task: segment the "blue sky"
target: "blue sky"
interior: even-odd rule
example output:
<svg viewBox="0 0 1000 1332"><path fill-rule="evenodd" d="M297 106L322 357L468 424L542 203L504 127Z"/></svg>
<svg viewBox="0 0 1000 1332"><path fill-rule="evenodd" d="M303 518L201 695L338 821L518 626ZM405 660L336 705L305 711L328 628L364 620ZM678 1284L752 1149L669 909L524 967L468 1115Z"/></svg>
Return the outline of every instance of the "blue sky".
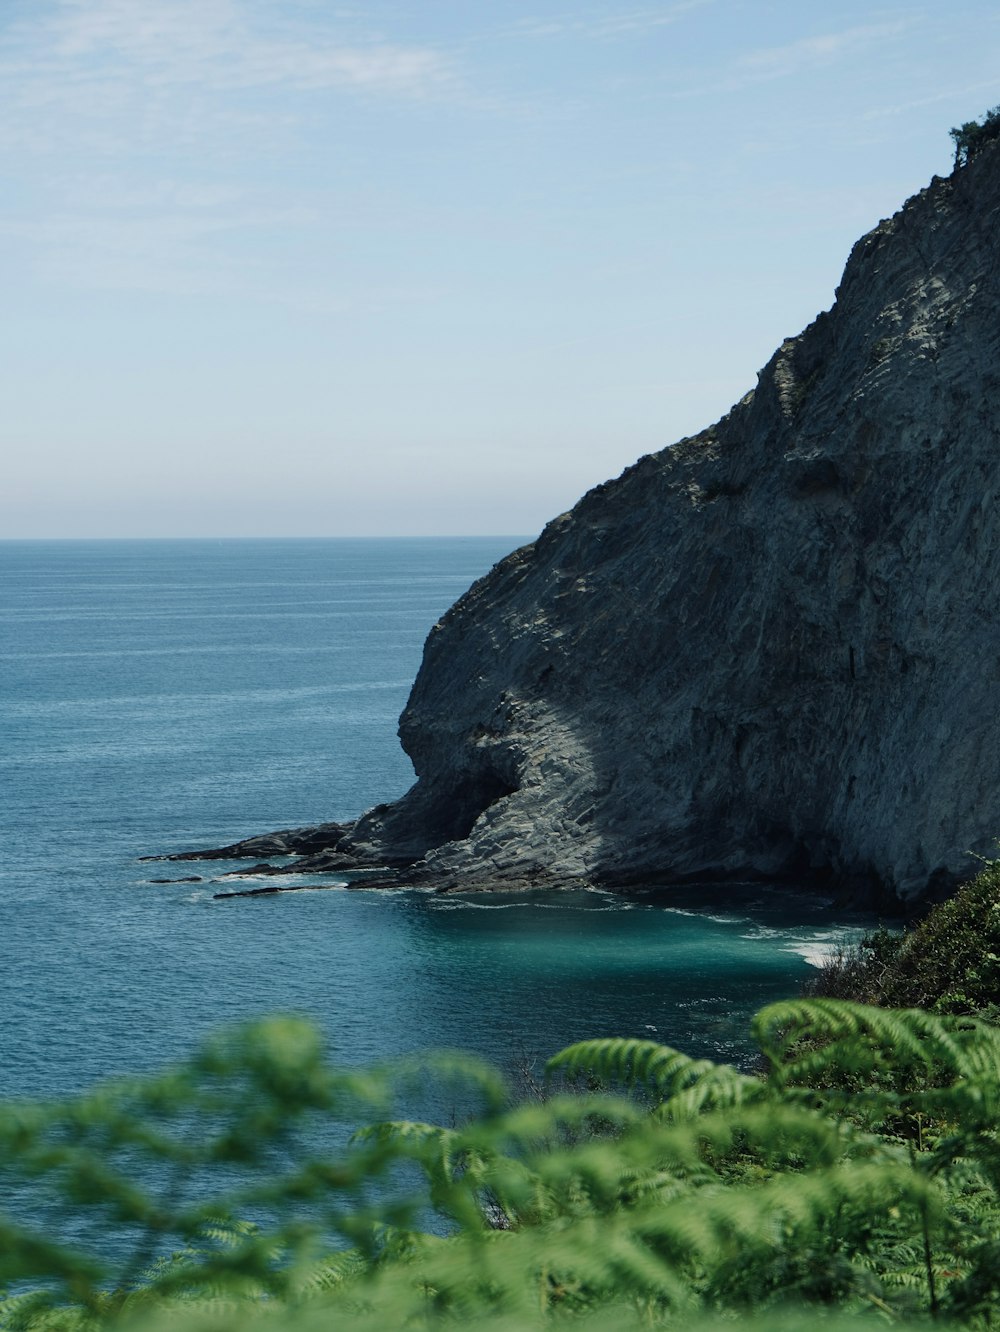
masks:
<svg viewBox="0 0 1000 1332"><path fill-rule="evenodd" d="M2 337L4 484L0 498L0 536L528 534L638 457L711 423L748 389L777 344L829 306L852 242L952 162L948 128L1000 102L1000 9L984 0L876 5L785 0L670 0L657 4L434 0L340 4L326 0L5 0L0 10L0 248L6 316Z"/></svg>

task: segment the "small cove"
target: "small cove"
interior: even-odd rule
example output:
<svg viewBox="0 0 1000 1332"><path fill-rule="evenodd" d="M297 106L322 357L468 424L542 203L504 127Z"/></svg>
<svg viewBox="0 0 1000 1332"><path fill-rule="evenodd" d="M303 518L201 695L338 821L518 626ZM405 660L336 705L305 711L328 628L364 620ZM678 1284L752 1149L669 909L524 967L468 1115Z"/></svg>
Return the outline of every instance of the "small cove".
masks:
<svg viewBox="0 0 1000 1332"><path fill-rule="evenodd" d="M212 894L249 881L153 884L151 878L195 874L212 879L238 864L141 865L137 856L225 842L270 828L345 818L405 790L413 776L394 733L430 625L467 586L519 542L503 537L437 540L0 542L0 607L5 857L0 872L4 1023L0 1054L5 1096L65 1094L112 1074L154 1068L184 1055L201 1035L221 1025L275 1011L302 1012L321 1025L336 1060L352 1065L435 1047L465 1048L505 1065L544 1057L572 1040L601 1035L647 1035L703 1057L738 1061L747 1057L746 1019L758 1006L798 990L822 952L866 923L846 920L821 902L760 887L737 893L650 890L627 898L595 892L439 898L422 892L310 891L219 901Z"/></svg>

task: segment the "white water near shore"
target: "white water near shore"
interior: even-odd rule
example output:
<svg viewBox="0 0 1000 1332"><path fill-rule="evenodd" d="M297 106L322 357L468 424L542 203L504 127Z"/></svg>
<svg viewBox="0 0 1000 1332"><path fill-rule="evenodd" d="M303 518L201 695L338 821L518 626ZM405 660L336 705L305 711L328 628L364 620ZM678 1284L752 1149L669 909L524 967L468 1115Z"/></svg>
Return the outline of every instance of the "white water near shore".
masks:
<svg viewBox="0 0 1000 1332"><path fill-rule="evenodd" d="M541 1056L587 1035L650 1035L696 1054L725 1059L746 1057L746 1018L762 1003L796 992L826 952L865 923L846 921L821 902L757 888L728 903L717 887L676 895L663 888L626 898L606 893L439 898L425 892L306 891L217 900L214 893L262 885L246 877L212 882L239 863L138 864L138 855L219 844L266 829L348 817L404 791L413 776L394 734L429 626L472 581L517 543L513 537L463 540L0 543L0 642L4 859L0 874L4 1095L68 1092L109 1074L158 1066L187 1052L202 1032L274 1009L306 1013L322 1025L337 1059L352 1064L435 1046L466 1047L505 1064L527 1049ZM153 885L150 879L190 876L204 881ZM344 881L334 874L315 880L324 889Z"/></svg>

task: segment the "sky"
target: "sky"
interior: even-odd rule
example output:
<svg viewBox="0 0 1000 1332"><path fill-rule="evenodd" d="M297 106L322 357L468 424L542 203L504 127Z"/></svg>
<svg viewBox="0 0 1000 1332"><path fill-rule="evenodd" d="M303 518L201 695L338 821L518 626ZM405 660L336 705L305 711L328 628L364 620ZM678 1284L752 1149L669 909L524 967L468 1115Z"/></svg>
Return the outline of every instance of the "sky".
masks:
<svg viewBox="0 0 1000 1332"><path fill-rule="evenodd" d="M592 0L121 0L0 0L0 266L5 314L0 335L0 538L533 534L586 491L648 453L711 424L748 390L776 347L830 305L852 243L952 162L948 129L1000 103L1000 9L990 0L890 3L795 0Z"/></svg>

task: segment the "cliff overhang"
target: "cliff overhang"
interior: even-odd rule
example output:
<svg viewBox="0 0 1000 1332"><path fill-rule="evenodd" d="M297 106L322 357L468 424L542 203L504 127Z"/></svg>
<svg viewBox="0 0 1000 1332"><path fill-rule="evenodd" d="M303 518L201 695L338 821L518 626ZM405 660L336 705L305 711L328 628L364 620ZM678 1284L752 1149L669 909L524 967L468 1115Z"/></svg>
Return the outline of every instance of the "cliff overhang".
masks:
<svg viewBox="0 0 1000 1332"><path fill-rule="evenodd" d="M388 867L383 879L451 890L593 883L611 887L757 878L828 889L861 900L918 901L970 876L1000 831L1000 750L995 735L1000 643L1000 146L994 144L948 178L935 180L854 246L832 308L778 349L749 393L716 425L646 458L596 489L473 586L433 629L399 730L418 778L408 795L337 829L325 851L347 865Z"/></svg>

